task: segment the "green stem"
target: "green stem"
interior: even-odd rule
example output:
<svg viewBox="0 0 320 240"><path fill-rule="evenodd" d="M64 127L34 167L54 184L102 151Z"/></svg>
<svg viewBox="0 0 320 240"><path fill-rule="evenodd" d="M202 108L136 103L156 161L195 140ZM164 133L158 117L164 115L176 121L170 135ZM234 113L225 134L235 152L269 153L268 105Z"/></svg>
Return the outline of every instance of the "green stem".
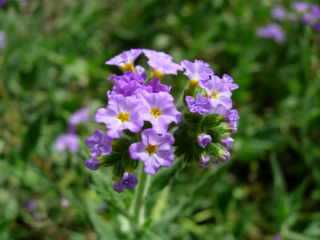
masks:
<svg viewBox="0 0 320 240"><path fill-rule="evenodd" d="M141 164L139 168L138 185L138 186L135 192L131 208L131 212L133 216L133 219L138 226L139 227L143 226L143 225L145 221L145 204L148 193L151 183L151 178L150 176L145 174L143 170L143 164Z"/></svg>

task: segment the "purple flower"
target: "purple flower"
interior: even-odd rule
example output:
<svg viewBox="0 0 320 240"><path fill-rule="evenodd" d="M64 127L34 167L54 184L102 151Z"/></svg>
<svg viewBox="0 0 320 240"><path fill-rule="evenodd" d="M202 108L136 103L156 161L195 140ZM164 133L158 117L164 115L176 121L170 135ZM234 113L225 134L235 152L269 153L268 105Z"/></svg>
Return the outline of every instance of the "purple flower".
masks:
<svg viewBox="0 0 320 240"><path fill-rule="evenodd" d="M231 96L232 94L227 85L217 76L212 76L212 78L208 81L204 87L205 87L206 94L209 98L212 108L216 108L220 105L221 105L227 109L229 109L232 107L232 103Z"/></svg>
<svg viewBox="0 0 320 240"><path fill-rule="evenodd" d="M229 111L225 114L225 117L230 126L231 130L234 132L238 131L237 130L238 125L239 117L238 111L235 109L233 109Z"/></svg>
<svg viewBox="0 0 320 240"><path fill-rule="evenodd" d="M284 7L280 6L277 6L273 8L272 11L272 17L277 20L282 21L286 19L288 14L287 13L287 12Z"/></svg>
<svg viewBox="0 0 320 240"><path fill-rule="evenodd" d="M5 32L1 32L0 30L0 49L3 49L5 47L6 43L6 36Z"/></svg>
<svg viewBox="0 0 320 240"><path fill-rule="evenodd" d="M170 92L171 88L171 87L165 84L162 84L160 80L161 79L155 78L154 78L148 82L147 85L149 88L151 93L152 92L156 93L161 92Z"/></svg>
<svg viewBox="0 0 320 240"><path fill-rule="evenodd" d="M320 23L320 7L316 5L311 5L310 8L310 10L304 14L302 18L303 18L304 23L308 24L312 26L318 23Z"/></svg>
<svg viewBox="0 0 320 240"><path fill-rule="evenodd" d="M141 119L139 109L141 104L135 96L129 97L125 97L121 95L115 94L109 94L109 102L107 107L98 109L95 117L97 122L106 124L108 136L115 138L119 138L124 130L127 129L133 132L139 132L143 125L143 120Z"/></svg>
<svg viewBox="0 0 320 240"><path fill-rule="evenodd" d="M305 13L307 10L308 12L308 10L310 6L310 4L306 2L294 2L293 4L293 8L296 12L301 13Z"/></svg>
<svg viewBox="0 0 320 240"><path fill-rule="evenodd" d="M141 49L132 49L123 52L107 61L106 60L106 64L110 65L114 65L119 67L125 71L133 71L134 69L134 61L141 55L142 51Z"/></svg>
<svg viewBox="0 0 320 240"><path fill-rule="evenodd" d="M72 114L70 118L69 119L69 124L73 126L75 126L81 123L86 122L89 120L89 109L87 108L81 108L81 109Z"/></svg>
<svg viewBox="0 0 320 240"><path fill-rule="evenodd" d="M190 96L186 96L185 99L186 102L189 110L192 113L196 113L201 115L205 115L209 114L212 110L212 105L211 107L210 101L208 97L205 97L199 94L194 98Z"/></svg>
<svg viewBox="0 0 320 240"><path fill-rule="evenodd" d="M200 166L204 168L208 167L209 161L210 163L211 157L209 155L203 154L200 156Z"/></svg>
<svg viewBox="0 0 320 240"><path fill-rule="evenodd" d="M159 78L166 74L171 74L176 75L178 71L182 69L180 65L176 63L174 63L172 57L169 55L165 53L152 50L144 49L143 51L146 56L148 59L148 65L153 69L154 73L154 77Z"/></svg>
<svg viewBox="0 0 320 240"><path fill-rule="evenodd" d="M280 26L276 24L270 24L268 25L267 25L258 29L257 31L257 35L262 38L271 39L278 43L283 43L285 40L285 35L281 27L282 26Z"/></svg>
<svg viewBox="0 0 320 240"><path fill-rule="evenodd" d="M100 166L100 162L94 157L85 161L85 166L90 170L97 170Z"/></svg>
<svg viewBox="0 0 320 240"><path fill-rule="evenodd" d="M103 155L103 156L108 155L112 152L112 138L111 138L106 134L105 134L100 130L96 130L93 135L92 135L86 139L86 144L89 148L91 153L91 156L96 157Z"/></svg>
<svg viewBox="0 0 320 240"><path fill-rule="evenodd" d="M224 146L229 150L231 150L233 147L234 139L231 137L227 137L221 140L221 141Z"/></svg>
<svg viewBox="0 0 320 240"><path fill-rule="evenodd" d="M142 119L151 123L154 130L159 133L163 133L167 131L169 124L173 123L178 123L181 118L181 113L177 111L174 101L173 97L169 93L165 92L151 93L145 91L140 94L140 100L141 108L140 115Z"/></svg>
<svg viewBox="0 0 320 240"><path fill-rule="evenodd" d="M224 85L225 89L229 90L230 91L231 91L235 90L239 88L239 85L235 83L234 82L233 78L229 75L228 74L224 74L221 79L221 80Z"/></svg>
<svg viewBox="0 0 320 240"><path fill-rule="evenodd" d="M4 6L7 2L7 0L0 0L0 8Z"/></svg>
<svg viewBox="0 0 320 240"><path fill-rule="evenodd" d="M172 145L174 142L174 138L170 133L158 134L155 130L151 129L147 129L142 132L141 137L141 142L131 144L129 149L130 155L132 159L137 160L143 161L144 165L144 171L148 174L153 175L159 170L161 166L166 167L171 166L174 159L174 154Z"/></svg>
<svg viewBox="0 0 320 240"><path fill-rule="evenodd" d="M210 135L203 133L202 133L197 137L198 145L203 148L204 148L212 142L212 137Z"/></svg>
<svg viewBox="0 0 320 240"><path fill-rule="evenodd" d="M127 72L122 75L114 75L110 77L110 79L113 83L113 87L112 91L113 93L120 94L124 96L131 96L135 94L140 90L144 88L145 88L143 84L145 79L144 80L143 75L137 73L131 72Z"/></svg>
<svg viewBox="0 0 320 240"><path fill-rule="evenodd" d="M188 77L191 82L190 83L195 86L196 86L200 83L198 82L205 82L210 79L210 76L214 74L214 73L209 64L201 60L196 60L193 62L186 60L185 60L181 62L181 65L185 71L184 70L184 74Z"/></svg>
<svg viewBox="0 0 320 240"><path fill-rule="evenodd" d="M56 150L61 152L63 151L67 151L67 150L73 153L79 150L79 139L77 135L73 133L65 133L67 134L63 134L58 137L54 145L54 146Z"/></svg>
<svg viewBox="0 0 320 240"><path fill-rule="evenodd" d="M229 161L231 159L231 155L229 151L227 150L229 149L223 149L220 156L219 156L222 161Z"/></svg>
<svg viewBox="0 0 320 240"><path fill-rule="evenodd" d="M276 234L273 238L273 240L282 240L282 238L280 234Z"/></svg>
<svg viewBox="0 0 320 240"><path fill-rule="evenodd" d="M313 26L315 30L320 31L320 23L316 24Z"/></svg>
<svg viewBox="0 0 320 240"><path fill-rule="evenodd" d="M131 174L132 173L125 172L121 180L117 182L113 185L114 190L118 192L121 192L126 189L134 189L138 182L138 181L135 175Z"/></svg>
<svg viewBox="0 0 320 240"><path fill-rule="evenodd" d="M27 201L26 201L23 206L24 206L24 207L27 211L31 213L35 211L38 207L38 204L36 200L32 199L31 199Z"/></svg>

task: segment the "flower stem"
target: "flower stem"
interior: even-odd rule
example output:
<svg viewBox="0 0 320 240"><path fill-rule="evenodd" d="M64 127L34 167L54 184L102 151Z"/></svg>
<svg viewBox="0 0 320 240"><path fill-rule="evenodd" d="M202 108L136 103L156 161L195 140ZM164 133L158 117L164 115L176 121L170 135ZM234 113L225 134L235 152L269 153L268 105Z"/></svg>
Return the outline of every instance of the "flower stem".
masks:
<svg viewBox="0 0 320 240"><path fill-rule="evenodd" d="M143 164L141 164L139 168L138 185L134 195L133 201L131 207L131 212L133 216L133 219L138 226L139 227L143 226L143 225L145 221L145 204L148 193L151 183L151 178L150 176L145 174L143 170Z"/></svg>

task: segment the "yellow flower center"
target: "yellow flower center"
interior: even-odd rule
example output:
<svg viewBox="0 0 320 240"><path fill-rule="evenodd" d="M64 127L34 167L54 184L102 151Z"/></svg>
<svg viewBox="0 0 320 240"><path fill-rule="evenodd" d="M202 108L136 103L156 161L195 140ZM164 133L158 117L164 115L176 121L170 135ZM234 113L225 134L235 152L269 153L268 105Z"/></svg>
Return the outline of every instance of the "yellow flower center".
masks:
<svg viewBox="0 0 320 240"><path fill-rule="evenodd" d="M193 87L197 87L199 83L197 79L193 79L191 80L190 81L190 86Z"/></svg>
<svg viewBox="0 0 320 240"><path fill-rule="evenodd" d="M152 116L156 118L157 118L162 115L162 113L160 109L156 107L153 108L152 107L150 111Z"/></svg>
<svg viewBox="0 0 320 240"><path fill-rule="evenodd" d="M146 150L149 154L150 155L151 155L157 152L157 146L155 145L149 144L148 146L147 144Z"/></svg>
<svg viewBox="0 0 320 240"><path fill-rule="evenodd" d="M117 117L121 122L127 122L128 121L130 117L130 113L126 112L120 112Z"/></svg>
<svg viewBox="0 0 320 240"><path fill-rule="evenodd" d="M154 69L153 69L152 73L152 77L160 79L164 78L163 77L163 73L161 71Z"/></svg>
<svg viewBox="0 0 320 240"><path fill-rule="evenodd" d="M125 63L127 64L123 64L121 67L122 71L124 72L131 71L129 72L134 72L135 70L135 68L133 64L131 63Z"/></svg>
<svg viewBox="0 0 320 240"><path fill-rule="evenodd" d="M211 94L211 98L216 100L217 99L219 98L219 92L217 91L213 91Z"/></svg>

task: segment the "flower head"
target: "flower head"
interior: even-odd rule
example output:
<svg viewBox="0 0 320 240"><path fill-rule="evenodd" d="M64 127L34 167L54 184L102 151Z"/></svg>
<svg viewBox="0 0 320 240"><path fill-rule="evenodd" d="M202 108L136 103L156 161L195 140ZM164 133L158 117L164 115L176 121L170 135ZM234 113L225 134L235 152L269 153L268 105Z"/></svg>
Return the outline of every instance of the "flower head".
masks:
<svg viewBox="0 0 320 240"><path fill-rule="evenodd" d="M202 148L204 148L212 142L212 137L209 135L204 133L200 133L202 134L198 135L197 142L198 140L198 145Z"/></svg>
<svg viewBox="0 0 320 240"><path fill-rule="evenodd" d="M310 8L310 4L306 2L294 2L293 4L293 8L296 12L301 13L305 13Z"/></svg>
<svg viewBox="0 0 320 240"><path fill-rule="evenodd" d="M81 123L86 122L89 120L89 109L87 108L81 108L81 109L72 114L70 118L69 119L69 124L73 126L75 126Z"/></svg>
<svg viewBox="0 0 320 240"><path fill-rule="evenodd" d="M118 192L121 192L126 189L134 189L138 182L138 181L135 175L131 174L132 173L125 172L121 180L117 182L113 185L114 190Z"/></svg>
<svg viewBox="0 0 320 240"><path fill-rule="evenodd" d="M204 87L205 87L206 94L208 97L213 108L217 108L220 104L221 105L227 109L229 109L232 107L232 103L231 96L232 94L228 86L217 76L212 76L212 78L208 81L207 82Z"/></svg>
<svg viewBox="0 0 320 240"><path fill-rule="evenodd" d="M159 78L161 78L163 75L170 74L176 75L178 71L182 69L180 65L174 62L171 56L165 53L152 50L144 49L143 51L147 58L148 58L148 62L149 66L153 69L154 77Z"/></svg>
<svg viewBox="0 0 320 240"><path fill-rule="evenodd" d="M91 158L85 161L85 166L90 170L97 170L99 168L100 164L100 162L94 157Z"/></svg>
<svg viewBox="0 0 320 240"><path fill-rule="evenodd" d="M209 163L211 159L211 158L210 156L206 154L202 154L200 157L200 166L204 168L208 167Z"/></svg>
<svg viewBox="0 0 320 240"><path fill-rule="evenodd" d="M133 132L138 132L142 128L143 124L139 111L140 103L135 96L125 97L121 95L115 94L109 94L109 102L107 107L98 109L95 117L97 122L106 124L108 136L115 138L119 138L124 130L127 129Z"/></svg>
<svg viewBox="0 0 320 240"><path fill-rule="evenodd" d="M285 40L285 34L280 26L276 24L270 24L268 25L267 25L258 29L257 31L257 35L262 38L271 39L278 43L283 43Z"/></svg>
<svg viewBox="0 0 320 240"><path fill-rule="evenodd" d="M93 135L92 135L86 139L86 144L89 148L91 153L91 156L96 157L103 155L103 156L108 155L112 152L112 138L111 138L100 130L96 130Z"/></svg>
<svg viewBox="0 0 320 240"><path fill-rule="evenodd" d="M226 74L223 74L222 79L221 77L221 81L224 85L224 88L227 90L231 91L235 90L239 88L239 85L235 83L233 79L230 75Z"/></svg>
<svg viewBox="0 0 320 240"><path fill-rule="evenodd" d="M203 96L199 94L194 98L190 96L186 96L185 100L187 104L188 108L191 113L196 113L201 115L205 115L209 114L212 110L212 106L211 106L209 98Z"/></svg>
<svg viewBox="0 0 320 240"><path fill-rule="evenodd" d="M229 150L231 150L233 147L234 139L231 137L227 137L221 140L221 141L224 146Z"/></svg>
<svg viewBox="0 0 320 240"><path fill-rule="evenodd" d="M239 115L237 110L235 109L231 109L230 111L226 112L225 117L229 124L232 131L235 132L236 132L238 127Z"/></svg>
<svg viewBox="0 0 320 240"><path fill-rule="evenodd" d="M69 151L73 153L78 151L79 147L79 139L77 135L73 133L65 133L67 134L63 134L58 137L54 145L54 146L56 150L61 152L64 151Z"/></svg>
<svg viewBox="0 0 320 240"><path fill-rule="evenodd" d="M143 84L145 79L143 75L138 73L132 72L126 72L122 75L112 75L110 78L113 84L113 87L112 92L116 94L119 94L125 96L131 96L135 94L142 89L146 88Z"/></svg>
<svg viewBox="0 0 320 240"><path fill-rule="evenodd" d="M210 76L214 74L214 73L209 64L201 60L196 60L193 62L186 60L185 60L181 62L181 66L182 66L184 70L184 74L189 78L191 84L196 86L200 83L198 82L204 82L208 80L209 80Z"/></svg>
<svg viewBox="0 0 320 240"><path fill-rule="evenodd" d="M3 7L7 2L7 0L0 0L0 7Z"/></svg>
<svg viewBox="0 0 320 240"><path fill-rule="evenodd" d="M130 155L132 159L137 160L143 161L144 165L144 171L149 174L153 175L159 170L161 166L166 167L171 166L174 158L174 156L172 144L174 143L174 139L172 135L168 133L158 134L155 130L151 129L147 129L142 132L141 137L141 142L135 143L132 144L129 149Z"/></svg>
<svg viewBox="0 0 320 240"><path fill-rule="evenodd" d="M143 120L147 121L151 123L154 130L159 133L163 133L167 131L169 124L174 123L178 123L181 118L181 113L177 111L174 101L173 97L169 93L165 92L151 93L145 91L141 93L140 98L141 110L140 114Z"/></svg>
<svg viewBox="0 0 320 240"><path fill-rule="evenodd" d="M282 21L286 19L288 15L288 14L284 7L280 6L277 6L273 8L272 11L272 17L277 20Z"/></svg>
<svg viewBox="0 0 320 240"><path fill-rule="evenodd" d="M134 69L134 61L141 55L142 51L141 49L132 49L123 52L107 61L106 60L106 64L110 65L114 65L119 67L125 71L133 71Z"/></svg>
<svg viewBox="0 0 320 240"><path fill-rule="evenodd" d="M170 92L171 88L171 87L165 84L161 83L160 79L156 78L154 78L147 83L148 91L156 93L161 92Z"/></svg>

